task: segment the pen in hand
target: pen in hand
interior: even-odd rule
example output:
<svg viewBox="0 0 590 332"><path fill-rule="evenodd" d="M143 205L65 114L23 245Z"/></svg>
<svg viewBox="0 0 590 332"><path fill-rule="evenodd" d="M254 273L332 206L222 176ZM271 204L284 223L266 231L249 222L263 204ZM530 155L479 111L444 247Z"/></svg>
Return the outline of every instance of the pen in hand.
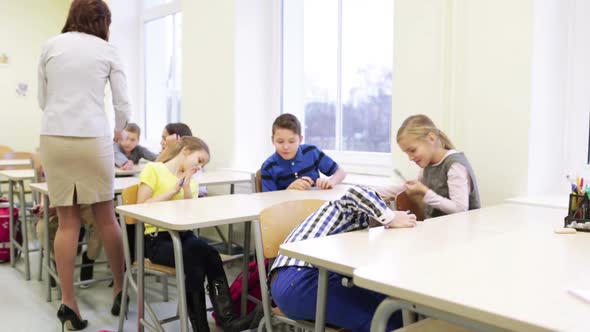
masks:
<svg viewBox="0 0 590 332"><path fill-rule="evenodd" d="M407 180L398 169L395 169L393 170L396 175L404 182L408 182Z"/></svg>

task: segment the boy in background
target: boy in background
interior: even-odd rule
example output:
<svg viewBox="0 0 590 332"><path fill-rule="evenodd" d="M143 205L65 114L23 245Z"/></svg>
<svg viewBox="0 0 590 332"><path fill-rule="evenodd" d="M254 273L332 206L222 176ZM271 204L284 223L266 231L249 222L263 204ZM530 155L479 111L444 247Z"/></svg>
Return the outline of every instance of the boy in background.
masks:
<svg viewBox="0 0 590 332"><path fill-rule="evenodd" d="M158 155L150 151L146 148L140 145L139 144L140 135L141 131L138 125L134 123L128 123L122 133L122 138L120 142L114 143L115 161L115 166L120 168L126 170L139 163L141 158L151 161L155 161Z"/></svg>
<svg viewBox="0 0 590 332"><path fill-rule="evenodd" d="M279 116L274 122L272 128L272 141L277 151L263 163L261 169L262 192L289 189L307 190L314 186L320 189L329 189L342 182L346 174L342 168L328 156L314 145L301 144L303 137L301 133L301 124L294 115L286 113ZM326 178L320 177L320 172L327 176Z"/></svg>

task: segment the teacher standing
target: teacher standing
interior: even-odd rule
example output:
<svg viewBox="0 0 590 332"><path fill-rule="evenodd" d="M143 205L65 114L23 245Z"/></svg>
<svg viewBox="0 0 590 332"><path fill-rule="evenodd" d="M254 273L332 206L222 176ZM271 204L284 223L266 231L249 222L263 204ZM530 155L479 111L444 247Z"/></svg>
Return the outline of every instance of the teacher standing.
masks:
<svg viewBox="0 0 590 332"><path fill-rule="evenodd" d="M62 291L62 303L57 314L63 328L64 324L71 330L82 330L89 324L81 318L74 291L74 271L76 251L80 226L80 204L90 204L102 239L114 280L112 314L119 315L124 267L123 245L119 226L116 222L113 209L114 185L114 153L112 145L112 132L104 107L106 81L110 82L115 113L115 138L119 137L130 116L130 106L128 101L125 75L116 49L108 42L111 12L103 0L74 0L71 5L66 23L61 34L48 40L44 46L38 68L38 102L43 112L40 142L41 160L45 171L51 205L56 207L60 225L55 238L54 250L57 269Z"/></svg>

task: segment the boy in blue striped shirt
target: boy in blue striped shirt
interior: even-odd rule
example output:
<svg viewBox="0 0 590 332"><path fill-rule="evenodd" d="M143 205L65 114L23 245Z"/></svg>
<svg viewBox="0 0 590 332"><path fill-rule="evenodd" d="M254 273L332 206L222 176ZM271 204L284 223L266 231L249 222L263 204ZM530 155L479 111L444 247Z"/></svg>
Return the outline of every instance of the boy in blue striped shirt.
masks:
<svg viewBox="0 0 590 332"><path fill-rule="evenodd" d="M353 186L339 199L325 203L308 217L287 236L284 243L295 242L368 228L371 217L377 220L387 228L416 227L416 216L407 212L392 211L375 191L358 186ZM275 260L270 270L271 292L274 301L285 315L292 319L301 320L314 320L315 316L319 272L317 268L302 260L279 255ZM341 284L342 276L336 273L329 272L326 309L326 323L357 332L369 332L371 320L378 305L384 300L387 296L354 286L349 288ZM389 320L387 331L401 327L401 314L397 313Z"/></svg>
<svg viewBox="0 0 590 332"><path fill-rule="evenodd" d="M343 180L346 174L331 158L314 145L300 144L303 139L301 132L301 124L294 115L286 113L279 116L274 122L272 128L272 142L276 149L275 153L264 162L261 168L262 192L289 189L307 190L314 186L321 189L329 189ZM320 177L320 172L329 177L325 178Z"/></svg>

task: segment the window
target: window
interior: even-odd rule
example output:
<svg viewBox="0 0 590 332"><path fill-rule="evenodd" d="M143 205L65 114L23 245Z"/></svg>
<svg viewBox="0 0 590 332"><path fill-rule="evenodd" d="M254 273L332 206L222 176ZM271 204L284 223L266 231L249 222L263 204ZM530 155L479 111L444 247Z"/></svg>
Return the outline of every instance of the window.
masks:
<svg viewBox="0 0 590 332"><path fill-rule="evenodd" d="M144 110L144 133L147 140L152 143L159 142L162 130L167 123L180 121L181 103L181 79L182 65L181 61L182 47L181 33L182 29L182 15L179 11L179 7L175 5L173 1L161 0L145 0L144 5L143 32L144 68L143 72L144 78L143 96Z"/></svg>
<svg viewBox="0 0 590 332"><path fill-rule="evenodd" d="M302 122L305 142L327 150L390 153L391 147L392 74L393 52L393 0L283 0L283 42L282 112L295 114Z"/></svg>

